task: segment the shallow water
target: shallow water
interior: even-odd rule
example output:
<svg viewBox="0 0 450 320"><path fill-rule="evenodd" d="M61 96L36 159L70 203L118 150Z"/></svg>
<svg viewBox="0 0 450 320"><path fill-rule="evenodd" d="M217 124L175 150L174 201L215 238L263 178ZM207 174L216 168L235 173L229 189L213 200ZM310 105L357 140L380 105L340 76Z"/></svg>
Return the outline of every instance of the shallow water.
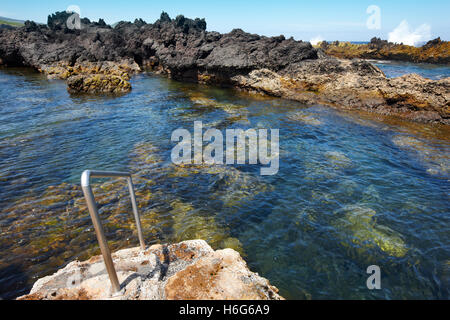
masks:
<svg viewBox="0 0 450 320"><path fill-rule="evenodd" d="M375 61L370 61L380 68L385 74L388 78L392 78L401 76L407 74L415 73L420 75L423 77L435 80L439 80L450 76L450 66L444 65L433 64L423 63L415 63L395 61Z"/></svg>
<svg viewBox="0 0 450 320"><path fill-rule="evenodd" d="M42 75L19 69L0 70L0 296L10 298L26 293L37 278L53 273L73 259L85 259L100 252L79 185L80 174L86 169L123 170L132 171L145 236L149 243L160 243L200 238L207 240L214 248L232 247L242 254L252 270L269 279L288 299L368 299L449 298L450 256L449 178L450 150L449 130L363 114L346 113L319 106L306 107L294 102L240 93L235 91L175 82L149 74L142 74L132 78L133 92L120 97L69 96L62 81L48 81ZM225 128L280 128L280 170L276 176L259 176L259 166L174 166L170 160L172 130L182 127L192 132L194 120L202 120L205 127ZM129 202L123 181L97 180L94 191L112 250L138 245ZM366 286L366 268L375 263L382 271L382 290L369 291Z"/></svg>

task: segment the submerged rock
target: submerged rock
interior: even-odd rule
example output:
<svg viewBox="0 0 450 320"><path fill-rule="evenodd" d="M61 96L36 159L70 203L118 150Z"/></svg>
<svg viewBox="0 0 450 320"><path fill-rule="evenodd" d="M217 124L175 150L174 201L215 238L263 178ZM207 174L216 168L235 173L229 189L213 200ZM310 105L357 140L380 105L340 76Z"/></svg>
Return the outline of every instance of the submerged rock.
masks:
<svg viewBox="0 0 450 320"><path fill-rule="evenodd" d="M217 223L214 216L202 216L193 206L178 199L176 199L170 203L172 209L169 213L173 220L172 228L174 233L173 237L175 241L180 241L187 238L197 238L206 239L213 247L226 248L230 248L238 251L241 255L245 255L242 244L240 242L237 238L227 237L227 230Z"/></svg>
<svg viewBox="0 0 450 320"><path fill-rule="evenodd" d="M398 135L393 138L392 141L395 145L406 149L413 150L419 153L424 156L431 155L432 151L431 147L426 145L424 142L413 137L404 135Z"/></svg>
<svg viewBox="0 0 450 320"><path fill-rule="evenodd" d="M301 111L297 111L297 112L290 113L288 116L289 119L295 121L302 122L308 125L318 126L322 124L322 121L321 121L315 117L310 113L306 113Z"/></svg>
<svg viewBox="0 0 450 320"><path fill-rule="evenodd" d="M351 166L352 162L344 153L337 151L326 151L325 156L330 163L331 164L335 167L340 168L345 168Z"/></svg>
<svg viewBox="0 0 450 320"><path fill-rule="evenodd" d="M232 122L236 122L241 121L247 123L249 122L247 117L248 115L248 111L246 107L241 105L238 105L230 103L226 103L220 102L214 99L209 98L201 94L197 93L189 93L189 98L193 105L202 109L206 108L211 109L221 110L228 114L228 120Z"/></svg>
<svg viewBox="0 0 450 320"><path fill-rule="evenodd" d="M385 226L375 223L374 218L376 212L368 207L356 205L349 205L340 210L336 213L343 215L336 221L335 226L338 231L338 236L344 240L342 243L343 245L356 250L359 254L366 254L369 250L377 247L385 253L391 256L400 258L405 256L408 250L402 239L391 229Z"/></svg>
<svg viewBox="0 0 450 320"><path fill-rule="evenodd" d="M171 300L186 299L193 300L197 299L208 300L216 299L257 300L278 300L283 299L278 293L278 289L271 285L269 281L250 271L245 262L235 250L227 249L214 251L204 240L191 240L169 245L154 245L141 252L140 248L124 249L112 254L115 267L121 286L121 291L117 294L112 295L110 281L101 256L96 256L84 262L74 261L54 274L40 279L35 283L29 294L19 297L18 300L92 300L101 299L130 300L156 300L166 299Z"/></svg>

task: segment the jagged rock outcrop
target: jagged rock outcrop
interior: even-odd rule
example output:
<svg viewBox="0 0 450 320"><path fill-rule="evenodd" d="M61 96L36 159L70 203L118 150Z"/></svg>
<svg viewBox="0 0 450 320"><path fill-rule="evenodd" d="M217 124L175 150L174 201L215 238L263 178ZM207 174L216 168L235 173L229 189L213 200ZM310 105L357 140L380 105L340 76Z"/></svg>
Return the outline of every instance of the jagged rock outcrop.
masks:
<svg viewBox="0 0 450 320"><path fill-rule="evenodd" d="M63 11L57 12L48 16L47 22L47 26L52 30L64 30L64 32L70 32L70 28L69 28L67 23L70 17L72 17L75 13L80 21L80 26L83 28L94 26L94 27L107 28L112 28L108 25L107 25L103 19L101 19L97 22L92 22L87 18L83 18L79 17L78 13Z"/></svg>
<svg viewBox="0 0 450 320"><path fill-rule="evenodd" d="M202 19L188 19L182 16L172 19L165 12L155 23L149 24L142 20L118 23L114 28L85 20L81 30L65 29L57 16L50 23L60 27L34 26L0 31L0 64L11 66L30 66L52 75L46 71L64 66L57 73L68 79L69 91L84 90L91 92L110 92L117 82L113 79L101 79L111 84L94 91L84 82L92 83L90 76L69 78L72 74L70 69L82 63L133 61L143 68L166 74L173 79L234 87L296 100L309 104L321 103L344 109L361 109L378 113L396 115L407 119L424 122L450 124L450 114L449 79L434 81L415 76L387 79L379 69L364 61L345 61L328 56L319 48L313 48L309 42L296 41L292 38L259 36L236 29L226 34L206 31L206 22ZM379 41L374 41L373 46L380 46Z"/></svg>
<svg viewBox="0 0 450 320"><path fill-rule="evenodd" d="M296 66L291 66L281 72L277 73L267 69L251 71L248 75L243 75L232 78L240 86L252 90L269 93L282 97L310 104L323 104L342 109L353 109L364 110L385 115L393 115L419 122L438 123L450 124L450 78L435 81L427 79L415 74L406 75L398 78L387 79L378 68L364 61L358 60L339 61L332 59L306 61Z"/></svg>
<svg viewBox="0 0 450 320"><path fill-rule="evenodd" d="M450 42L443 41L439 38L431 40L421 47L416 47L407 45L391 43L376 37L371 39L370 43L366 44L355 44L348 42L335 42L329 43L325 41L318 45L326 54L340 58L350 59L357 58L366 59L389 60L405 61L410 62L450 64Z"/></svg>
<svg viewBox="0 0 450 320"><path fill-rule="evenodd" d="M143 300L165 299L174 300L184 299L195 300L232 299L244 300L265 300L269 299L276 300L283 299L278 293L278 289L270 285L269 281L250 271L244 261L236 251L228 249L214 251L204 240L192 240L170 245L155 245L143 251L138 248L120 250L112 254L113 260L121 287L121 292L112 295L110 281L101 256L96 256L84 262L74 261L54 274L38 280L34 285L30 293L17 299L22 300L92 300L96 299Z"/></svg>

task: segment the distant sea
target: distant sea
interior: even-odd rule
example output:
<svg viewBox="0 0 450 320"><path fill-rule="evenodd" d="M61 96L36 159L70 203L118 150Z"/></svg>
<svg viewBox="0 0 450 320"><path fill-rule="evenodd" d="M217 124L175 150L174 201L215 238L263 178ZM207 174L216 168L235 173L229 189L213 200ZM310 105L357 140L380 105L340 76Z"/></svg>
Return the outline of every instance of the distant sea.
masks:
<svg viewBox="0 0 450 320"><path fill-rule="evenodd" d="M450 77L450 67L446 65L433 64L425 63L416 63L397 61L373 60L368 60L371 62L382 70L388 78L398 77L407 74L415 73L427 78L435 80L444 79L442 78ZM355 44L368 44L368 41L350 41L350 43ZM420 44L422 45L426 43Z"/></svg>
<svg viewBox="0 0 450 320"><path fill-rule="evenodd" d="M388 78L392 78L401 76L407 74L415 73L420 75L423 77L435 80L439 80L450 76L450 66L444 65L433 64L425 63L415 63L396 61L390 61L368 60L371 62L382 70Z"/></svg>

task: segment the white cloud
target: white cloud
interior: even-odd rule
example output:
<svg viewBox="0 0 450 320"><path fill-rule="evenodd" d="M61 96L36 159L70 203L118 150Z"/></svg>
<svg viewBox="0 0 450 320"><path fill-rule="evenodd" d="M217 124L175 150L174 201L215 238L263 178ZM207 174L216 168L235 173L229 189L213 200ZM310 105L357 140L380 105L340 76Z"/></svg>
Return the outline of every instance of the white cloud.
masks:
<svg viewBox="0 0 450 320"><path fill-rule="evenodd" d="M431 27L427 24L423 24L414 30L411 28L406 20L403 20L393 31L389 33L388 38L388 42L398 43L402 43L407 45L416 46L431 39Z"/></svg>
<svg viewBox="0 0 450 320"><path fill-rule="evenodd" d="M314 37L310 40L310 42L312 45L316 45L321 42L325 40L319 35Z"/></svg>

